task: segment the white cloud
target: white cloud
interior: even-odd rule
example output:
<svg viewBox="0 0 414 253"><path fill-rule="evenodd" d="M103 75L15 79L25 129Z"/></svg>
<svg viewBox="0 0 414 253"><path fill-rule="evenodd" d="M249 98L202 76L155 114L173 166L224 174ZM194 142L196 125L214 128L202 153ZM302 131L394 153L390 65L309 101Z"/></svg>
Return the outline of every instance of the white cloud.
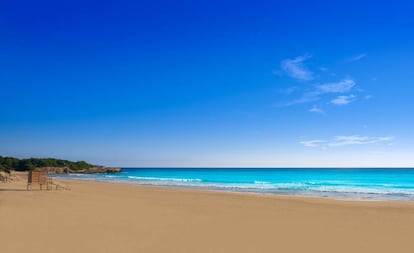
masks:
<svg viewBox="0 0 414 253"><path fill-rule="evenodd" d="M390 136L378 137L372 137L355 135L351 135L349 136L336 136L334 140L327 145L332 146L338 146L353 145L357 145L370 144L382 142L389 142L394 140L394 137Z"/></svg>
<svg viewBox="0 0 414 253"><path fill-rule="evenodd" d="M345 79L343 80L338 82L321 84L316 86L318 91L322 93L346 93L350 91L355 85L355 82L351 79Z"/></svg>
<svg viewBox="0 0 414 253"><path fill-rule="evenodd" d="M338 105L346 105L354 101L356 96L352 95L348 95L350 96L339 96L336 98L332 100L331 99L331 104Z"/></svg>
<svg viewBox="0 0 414 253"><path fill-rule="evenodd" d="M321 140L310 140L306 141L302 141L299 143L307 147L319 147L320 144L324 142Z"/></svg>
<svg viewBox="0 0 414 253"><path fill-rule="evenodd" d="M324 114L325 113L321 108L316 105L313 105L312 108L309 109L309 112L316 113Z"/></svg>
<svg viewBox="0 0 414 253"><path fill-rule="evenodd" d="M327 83L316 85L316 86L315 90L311 91L304 92L301 97L294 100L286 104L286 106L290 106L295 104L299 104L303 103L312 102L319 100L324 94L331 93L349 93L356 84L352 79L344 79L344 80L337 82L331 83ZM351 95L340 99L345 99L348 97L348 99L355 98ZM335 102L331 101L331 103L333 103L338 102L339 103L342 101L335 101ZM347 99L345 102L346 103Z"/></svg>
<svg viewBox="0 0 414 253"><path fill-rule="evenodd" d="M372 137L356 135L351 135L347 136L338 136L334 137L332 140L314 140L302 141L299 143L307 147L320 147L324 148L331 147L338 147L352 145L364 145L377 143L381 143L390 144L395 138L392 136Z"/></svg>
<svg viewBox="0 0 414 253"><path fill-rule="evenodd" d="M308 81L313 79L313 73L309 70L306 67L303 63L303 62L307 60L312 56L306 55L302 56L300 56L293 59L286 59L281 62L282 69L291 77L300 81Z"/></svg>
<svg viewBox="0 0 414 253"><path fill-rule="evenodd" d="M359 90L355 89L356 83L352 78L346 78L335 82L319 83L306 87L297 86L286 89L284 93L289 96L294 93L299 96L282 106L287 106L318 101L323 99L328 100L328 94L338 94L337 98L330 98L330 102L326 104L339 105L346 105L356 100L356 96L348 93ZM281 62L281 69L289 76L299 81L310 81L314 79L314 73L309 70L303 63L312 57L309 55L303 55L292 59L286 59ZM314 113L324 113L322 109L316 106L314 106L308 110ZM365 53L354 56L351 60L354 61L359 60L367 56ZM318 68L322 72L328 72L327 68L322 66ZM370 97L366 97L366 99L370 99Z"/></svg>
<svg viewBox="0 0 414 253"><path fill-rule="evenodd" d="M367 55L366 53L363 53L356 55L352 57L347 60L349 62L353 62L358 61L366 57Z"/></svg>

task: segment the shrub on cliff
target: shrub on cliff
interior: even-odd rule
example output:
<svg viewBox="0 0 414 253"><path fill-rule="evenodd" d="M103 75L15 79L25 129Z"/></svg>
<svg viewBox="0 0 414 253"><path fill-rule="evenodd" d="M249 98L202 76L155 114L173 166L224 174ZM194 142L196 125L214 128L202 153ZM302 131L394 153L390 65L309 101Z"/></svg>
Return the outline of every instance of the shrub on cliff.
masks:
<svg viewBox="0 0 414 253"><path fill-rule="evenodd" d="M4 157L0 156L0 170L18 170L23 171L32 170L36 168L53 167L61 168L64 167L68 167L73 170L84 170L93 167L93 165L89 164L84 161L73 162L71 161L52 158L39 158L19 159L11 157Z"/></svg>
<svg viewBox="0 0 414 253"><path fill-rule="evenodd" d="M88 169L92 167L93 166L89 164L84 161L79 161L77 162L71 162L69 166L70 169L73 170L83 170Z"/></svg>

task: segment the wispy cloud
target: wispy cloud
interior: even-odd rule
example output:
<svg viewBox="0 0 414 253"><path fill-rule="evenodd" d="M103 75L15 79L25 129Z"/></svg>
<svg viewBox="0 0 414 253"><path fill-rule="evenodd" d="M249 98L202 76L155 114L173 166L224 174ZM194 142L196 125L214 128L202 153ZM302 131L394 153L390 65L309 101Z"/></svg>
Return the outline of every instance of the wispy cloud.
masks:
<svg viewBox="0 0 414 253"><path fill-rule="evenodd" d="M356 135L350 135L346 136L336 136L331 140L310 140L302 141L299 143L307 147L314 147L312 148L319 147L323 148L332 147L339 147L351 145L363 145L379 143L385 143L389 144L396 138L392 136L371 137Z"/></svg>
<svg viewBox="0 0 414 253"><path fill-rule="evenodd" d="M358 61L366 57L367 55L366 53L362 53L351 57L346 61L350 62L353 62Z"/></svg>
<svg viewBox="0 0 414 253"><path fill-rule="evenodd" d="M352 89L356 84L352 79L344 79L344 80L337 82L319 84L315 86L314 90L308 91L303 93L301 97L297 98L286 104L288 106L292 105L297 104L312 102L319 100L320 100L323 95L331 93L347 93L351 91ZM355 98L353 97L351 98L352 95L350 96L345 96L345 100L348 97L348 100ZM342 101L336 101L339 103ZM335 103L333 102L331 101L331 103ZM344 99L343 97L342 100Z"/></svg>
<svg viewBox="0 0 414 253"><path fill-rule="evenodd" d="M316 113L325 114L325 112L319 107L317 105L313 105L309 110L309 112Z"/></svg>
<svg viewBox="0 0 414 253"><path fill-rule="evenodd" d="M304 61L305 61L312 57L309 55L302 55L304 56L300 56L293 59L286 59L281 62L281 66L284 71L291 77L300 81L309 81L313 79L313 72L312 72L304 65Z"/></svg>
<svg viewBox="0 0 414 253"><path fill-rule="evenodd" d="M336 98L332 100L331 99L331 104L338 105L346 105L354 101L355 101L356 96L354 95L350 95L346 96L339 96Z"/></svg>
<svg viewBox="0 0 414 253"><path fill-rule="evenodd" d="M336 79L336 81L324 82L323 81L323 76L334 74L324 66L320 66L317 68L315 73L308 69L305 63L311 58L311 55L303 55L293 58L286 59L281 61L281 70L276 74L284 74L289 76L298 81L296 86L285 89L283 93L287 96L289 96L289 100L279 106L289 106L307 103L322 103L327 106L344 106L361 99L370 99L372 96L363 95L364 90L361 89L352 78ZM368 55L365 53L361 53L348 59L348 61L357 61L362 59ZM320 107L314 106L307 110L312 113L325 113ZM317 79L322 81L315 82Z"/></svg>
<svg viewBox="0 0 414 253"><path fill-rule="evenodd" d="M336 136L334 141L330 143L329 142L329 146L335 147L336 146L357 145L370 144L384 142L389 142L394 140L394 136L374 137L362 136L356 135L352 135L350 136Z"/></svg>
<svg viewBox="0 0 414 253"><path fill-rule="evenodd" d="M321 92L322 93L345 93L350 92L350 91L355 85L355 84L354 80L350 79L344 79L344 80L337 82L321 84L316 86L317 90Z"/></svg>
<svg viewBox="0 0 414 253"><path fill-rule="evenodd" d="M306 141L302 141L299 143L307 147L318 147L325 141L319 140L310 140Z"/></svg>

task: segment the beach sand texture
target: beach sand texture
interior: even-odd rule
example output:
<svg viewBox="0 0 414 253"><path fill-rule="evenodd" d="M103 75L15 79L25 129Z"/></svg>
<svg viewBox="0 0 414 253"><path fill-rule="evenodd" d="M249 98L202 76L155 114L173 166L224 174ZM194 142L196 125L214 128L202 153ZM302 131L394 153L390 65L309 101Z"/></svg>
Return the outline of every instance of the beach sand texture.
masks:
<svg viewBox="0 0 414 253"><path fill-rule="evenodd" d="M192 252L349 252L414 252L414 202L374 202L342 201L322 199L215 192L182 189L160 188L95 182L63 181L71 190L38 191L25 191L25 180L15 181L7 183L0 183L0 252L6 253L41 252L65 253L80 252L135 252Z"/></svg>

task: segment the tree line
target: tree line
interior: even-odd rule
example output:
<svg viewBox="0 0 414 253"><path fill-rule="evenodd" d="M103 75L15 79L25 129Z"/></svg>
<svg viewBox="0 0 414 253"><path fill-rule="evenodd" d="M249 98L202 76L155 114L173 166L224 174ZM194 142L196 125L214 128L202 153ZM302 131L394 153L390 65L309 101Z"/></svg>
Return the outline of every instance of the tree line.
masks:
<svg viewBox="0 0 414 253"><path fill-rule="evenodd" d="M12 157L4 157L0 156L0 171L8 171L12 170L25 171L32 170L36 168L53 167L68 167L72 170L81 170L88 169L95 166L84 161L80 161L74 162L66 160L51 158L36 158L20 159Z"/></svg>

